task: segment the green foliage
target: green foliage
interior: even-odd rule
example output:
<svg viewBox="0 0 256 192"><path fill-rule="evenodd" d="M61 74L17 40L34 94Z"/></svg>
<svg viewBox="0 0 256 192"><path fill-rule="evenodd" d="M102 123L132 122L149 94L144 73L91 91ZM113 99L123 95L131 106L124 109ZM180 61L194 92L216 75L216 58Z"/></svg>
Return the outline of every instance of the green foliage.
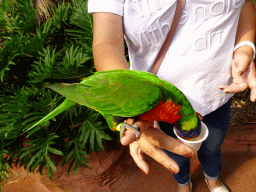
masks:
<svg viewBox="0 0 256 192"><path fill-rule="evenodd" d="M11 170L10 169L10 165L7 158L6 157L8 153L8 151L4 149L4 144L3 140L0 144L0 161L1 159L0 164L0 180L5 180L9 178L10 178L10 173L12 174Z"/></svg>
<svg viewBox="0 0 256 192"><path fill-rule="evenodd" d="M64 166L67 162L67 161L71 160L69 165L68 172L70 172L71 168L75 163L74 171L73 174L75 174L79 166L83 166L87 169L89 161L84 158L89 156L85 151L93 151L98 150L99 146L104 151L103 144L103 140L111 140L110 136L103 131L108 129L106 125L102 125L102 122L98 120L102 118L100 114L87 108L87 113L79 113L82 115L76 115L76 118L72 125L73 128L78 127L77 131L74 135L68 131L65 131L65 135L69 138L74 138L67 142L65 154L67 154L63 161L62 166ZM73 108L72 111L76 111L76 108ZM82 109L80 107L79 111Z"/></svg>
<svg viewBox="0 0 256 192"><path fill-rule="evenodd" d="M89 166L87 164L90 162L83 157L88 157L88 155L84 150L84 146L80 145L82 144L78 142L77 139L76 139L69 141L67 144L67 150L71 148L73 149L68 153L63 162L62 165L63 166L65 165L67 161L73 157L73 158L69 165L68 169L68 173L69 173L71 169L75 162L76 162L75 167L73 173L74 175L77 171L79 166L84 166L85 168L89 168Z"/></svg>
<svg viewBox="0 0 256 192"><path fill-rule="evenodd" d="M53 140L59 137L59 136L53 133L51 133L47 135L47 136L31 140L23 143L28 145L28 146L21 149L21 155L17 158L21 161L21 165L25 164L25 168L29 168L30 171L34 170L35 168L39 166L39 170L41 174L44 167L45 165L49 176L52 180L52 169L55 173L57 172L56 168L49 155L50 153L58 155L64 156L63 152L51 146L57 143Z"/></svg>
<svg viewBox="0 0 256 192"><path fill-rule="evenodd" d="M2 0L0 11L1 14L0 19L0 26L1 32L3 29L3 34L7 34L9 32L14 32L19 33L23 31L29 32L33 32L34 28L35 16L35 10L33 9L33 5L32 1L26 0Z"/></svg>
<svg viewBox="0 0 256 192"><path fill-rule="evenodd" d="M24 115L29 112L30 108L30 104L26 93L23 88L21 89L12 87L11 92L15 95L0 97L0 103L1 103L0 107L1 111L0 116L0 128L1 126L0 135L0 139L3 140L7 140L12 139L16 137L20 134L22 128L21 121L22 120Z"/></svg>
<svg viewBox="0 0 256 192"><path fill-rule="evenodd" d="M93 151L97 150L98 149L98 145L102 150L104 150L102 140L103 142L103 139L107 140L111 140L111 136L110 138L104 131L107 127L106 126L102 126L102 122L98 121L100 114L93 111L92 111L87 114L89 114L88 119L85 120L81 126L78 131L78 133L80 136L78 141L84 146L88 141L90 137L90 150Z"/></svg>
<svg viewBox="0 0 256 192"><path fill-rule="evenodd" d="M104 141L112 139L113 133L109 130L105 121L99 113L85 107L76 105L49 121L36 127L37 132L25 131L29 127L50 112L64 100L62 96L51 90L46 88L49 83L64 82L69 83L80 82L83 78L93 74L96 71L93 63L92 44L93 24L91 15L87 13L87 1L81 0L73 0L72 4L65 2L59 3L51 9L52 15L43 22L37 22L34 1L30 0L2 0L0 6L0 127L0 137L1 141L0 150L0 175L1 179L8 178L9 168L13 163L17 164L20 163L32 172L38 167L41 174L45 167L51 179L57 170L56 167L51 159L53 155L63 156L63 165L69 164L68 173L72 170L74 174L80 166L88 167L89 161L85 159L90 151L97 151L104 146Z"/></svg>

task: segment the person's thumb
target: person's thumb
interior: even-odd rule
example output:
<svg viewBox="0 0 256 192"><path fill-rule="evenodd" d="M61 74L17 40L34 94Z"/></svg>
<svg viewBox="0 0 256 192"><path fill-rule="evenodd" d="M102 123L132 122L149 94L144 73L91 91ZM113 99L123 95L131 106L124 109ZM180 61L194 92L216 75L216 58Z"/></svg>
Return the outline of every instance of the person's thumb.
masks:
<svg viewBox="0 0 256 192"><path fill-rule="evenodd" d="M245 55L238 55L240 56L236 56L234 59L234 64L238 67L237 74L237 75L242 76L245 71L247 70L250 63L251 62L249 58Z"/></svg>
<svg viewBox="0 0 256 192"><path fill-rule="evenodd" d="M250 97L251 101L254 102L256 101L256 74L255 63L253 62L252 61L249 67L248 82L248 84L251 90Z"/></svg>

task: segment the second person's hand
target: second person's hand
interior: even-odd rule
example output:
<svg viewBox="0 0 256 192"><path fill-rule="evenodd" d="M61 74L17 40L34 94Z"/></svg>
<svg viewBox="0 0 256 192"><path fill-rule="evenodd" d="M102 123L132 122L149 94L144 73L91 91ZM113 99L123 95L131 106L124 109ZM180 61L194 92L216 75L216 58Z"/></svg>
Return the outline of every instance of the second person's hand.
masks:
<svg viewBox="0 0 256 192"><path fill-rule="evenodd" d="M232 61L231 66L233 81L231 85L224 85L220 86L220 90L221 89L226 93L236 93L241 92L245 90L249 87L251 89L250 98L251 101L254 102L256 101L256 75L255 64L253 60L251 55L244 51L238 50L234 53L234 57Z"/></svg>

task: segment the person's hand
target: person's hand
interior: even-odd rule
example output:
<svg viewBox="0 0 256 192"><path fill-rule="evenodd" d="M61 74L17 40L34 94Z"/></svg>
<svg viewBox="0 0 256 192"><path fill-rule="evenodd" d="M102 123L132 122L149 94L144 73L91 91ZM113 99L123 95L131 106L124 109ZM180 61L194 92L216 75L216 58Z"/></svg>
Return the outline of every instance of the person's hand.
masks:
<svg viewBox="0 0 256 192"><path fill-rule="evenodd" d="M123 145L129 145L130 149L130 153L132 157L137 165L146 175L149 171L149 167L148 163L144 160L143 153L144 153L151 157L158 162L171 171L176 174L179 172L179 168L178 164L167 155L162 149L163 148L176 154L191 158L193 155L193 150L176 139L167 135L159 129L154 128L154 122L150 121L136 121L135 123L133 119L130 118L126 120L126 124L137 124L140 128L141 136L139 140L135 142L136 136L132 131L128 130L124 131L124 136L120 140Z"/></svg>
<svg viewBox="0 0 256 192"><path fill-rule="evenodd" d="M239 49L234 53L234 57L232 61L231 66L232 71L233 81L231 85L223 85L219 87L219 88L223 90L224 93L236 93L241 92L245 90L249 87L251 89L250 98L251 101L254 102L256 101L256 77L255 64L252 58L252 56L245 51L239 51Z"/></svg>

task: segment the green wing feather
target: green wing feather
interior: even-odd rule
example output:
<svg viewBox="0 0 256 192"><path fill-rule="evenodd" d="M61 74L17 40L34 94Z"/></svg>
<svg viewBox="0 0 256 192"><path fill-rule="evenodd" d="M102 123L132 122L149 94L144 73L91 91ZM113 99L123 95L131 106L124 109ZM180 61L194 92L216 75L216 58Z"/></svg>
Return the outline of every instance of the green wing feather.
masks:
<svg viewBox="0 0 256 192"><path fill-rule="evenodd" d="M84 105L114 116L131 117L137 116L146 112L158 105L162 97L162 93L161 89L139 75L135 73L134 74L126 73L122 71L116 71L115 75L112 71L113 75L110 75L110 73L96 73L82 81L80 84L60 84L50 85L49 87L55 91L79 104Z"/></svg>

